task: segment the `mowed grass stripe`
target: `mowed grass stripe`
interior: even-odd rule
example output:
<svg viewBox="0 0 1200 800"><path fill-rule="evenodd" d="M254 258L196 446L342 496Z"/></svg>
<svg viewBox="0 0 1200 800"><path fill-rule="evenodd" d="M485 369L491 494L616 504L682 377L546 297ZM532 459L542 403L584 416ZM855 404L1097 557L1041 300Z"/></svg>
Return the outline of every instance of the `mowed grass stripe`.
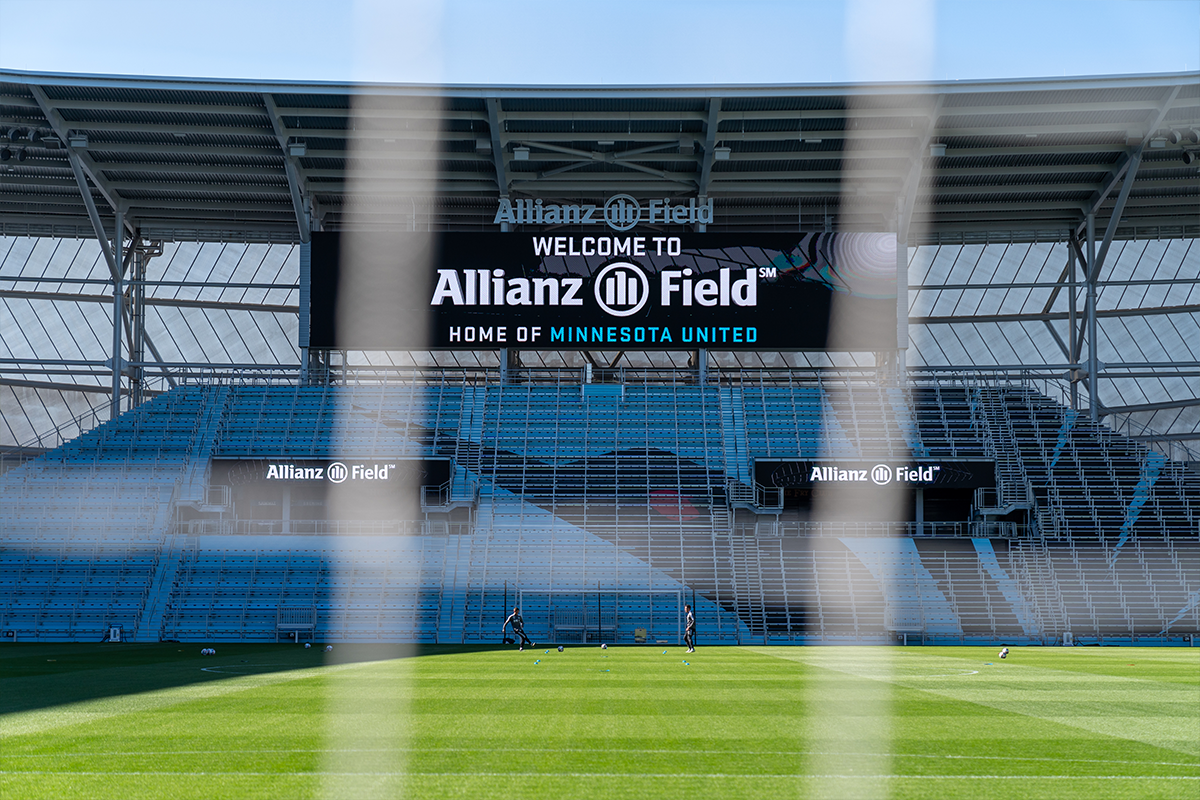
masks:
<svg viewBox="0 0 1200 800"><path fill-rule="evenodd" d="M478 748L422 746L424 747L339 749L329 748L310 749L292 748L272 750L259 749L251 753L230 753L225 750L101 751L70 753L30 753L9 755L8 758L49 758L140 757L149 758L166 755L204 755L217 754L227 757L242 755L297 753L335 754L340 753L392 753L398 749L408 752L429 752L468 753L479 752ZM766 750L754 751L736 750L667 749L594 747L580 748L544 747L490 747L489 751L511 753L552 753L573 752L590 753L600 751L625 754L677 754L681 752L708 755L760 755L783 756L830 755L856 757L873 757L881 754L861 752L800 750ZM1189 767L1200 769L1200 763L1170 761L1166 762L1058 757L1029 757L935 754L891 753L889 757L901 759L950 759L1055 762L1073 762L1103 764L1127 764Z"/></svg>
<svg viewBox="0 0 1200 800"><path fill-rule="evenodd" d="M686 792L706 797L781 796L844 797L848 787L881 786L893 798L976 797L985 780L1023 797L1175 797L1192 793L1200 766L1177 752L947 696L926 690L930 681L993 681L1001 692L1024 691L1000 671L981 668L996 653L960 648L949 658L937 649L796 648L789 654L810 658L821 666L742 648L710 648L688 657L680 649L578 648L559 653L439 651L417 658L337 665L309 658L296 647L218 648L223 656L275 659L299 667L291 678L188 698L188 684L178 685L180 702L147 707L115 684L111 702L126 712L21 735L4 734L0 746L0 795L18 797L220 798L225 797L451 796L506 797L535 793L563 797L609 796L654 800ZM1188 715L1156 714L1160 702L1174 707L1177 690L1196 691L1200 675L1198 654L1175 651L1153 659L1169 677L1160 696L1150 691L1136 701L1148 718L1169 718L1186 730ZM1102 669L1114 660L1104 652L1095 661L1074 658L1089 668L1056 677L1075 692L1072 682L1114 677ZM886 754L855 728L871 720L887 724ZM833 719L813 719L813 692L826 699L818 707L840 709ZM46 674L38 704L55 700L55 674ZM260 676L213 677L207 672L198 681L230 684ZM878 667L882 662L902 679L880 682ZM978 676L941 678L951 663L951 673L979 668ZM97 672L113 670L108 653L96 658ZM166 669L173 681L183 675L177 657ZM216 662L193 658L191 674ZM153 671L143 651L138 669ZM35 711L52 715L73 705Z"/></svg>
<svg viewBox="0 0 1200 800"><path fill-rule="evenodd" d="M290 772L291 776L428 777L496 777L535 778L558 777L595 778L684 778L749 780L808 779L888 779L935 780L978 779L987 780L1079 780L1080 776L1056 774L1005 774L915 775L899 773L888 774L748 773L665 772L661 773L628 771L624 772L534 771L459 771L441 772L414 770L398 771L332 771ZM0 775L70 775L96 777L121 776L185 776L192 777L225 776L278 777L279 772L229 771L212 770L196 771L146 770L142 771L2 770ZM1101 780L1200 781L1200 776L1089 775L1082 779Z"/></svg>
<svg viewBox="0 0 1200 800"><path fill-rule="evenodd" d="M850 658L839 648L753 648L758 652L856 676L996 710L1175 751L1200 760L1200 658L1184 650L1157 649L1152 657L1142 656L1149 648L1095 649L1017 648L1002 662L991 649L941 647L915 650L880 649L860 660ZM922 679L912 661L919 657L930 671L968 663L972 653L986 680L948 679L933 685ZM1101 673L1102 666L1127 670L1141 661L1149 675L1134 677ZM1159 682L1155 669L1165 666L1172 679ZM898 691L893 697L900 702L912 696ZM1080 673L1068 668L1077 664L1088 667ZM1174 660L1159 653L1175 653Z"/></svg>

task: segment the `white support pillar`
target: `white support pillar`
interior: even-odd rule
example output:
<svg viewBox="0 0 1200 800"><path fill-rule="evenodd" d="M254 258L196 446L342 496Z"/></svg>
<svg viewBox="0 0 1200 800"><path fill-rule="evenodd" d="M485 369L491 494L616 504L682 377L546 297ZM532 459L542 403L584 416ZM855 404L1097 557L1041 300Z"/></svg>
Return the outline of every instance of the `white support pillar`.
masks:
<svg viewBox="0 0 1200 800"><path fill-rule="evenodd" d="M896 347L889 377L902 387L906 381L906 351L909 344L908 249L907 244L913 206L912 198L903 195L897 198L895 207L896 249L896 289L897 293L896 306L897 321L896 334ZM919 152L909 180L909 191L915 193L916 183L919 178L922 161Z"/></svg>
<svg viewBox="0 0 1200 800"><path fill-rule="evenodd" d="M1088 213L1086 219L1087 255L1089 267L1086 291L1086 318L1088 350L1088 367L1089 417L1094 424L1099 421L1098 374L1099 365L1098 352L1098 330L1096 314L1098 270L1095 268L1096 250L1094 213Z"/></svg>
<svg viewBox="0 0 1200 800"><path fill-rule="evenodd" d="M1072 243L1074 239L1073 233L1067 247L1068 253L1068 301L1069 305L1068 314L1069 339L1068 344L1068 359L1073 362L1078 349L1077 312L1077 275L1075 249ZM1070 385L1070 406L1072 410L1078 410L1078 382L1075 378L1077 370L1072 370Z"/></svg>
<svg viewBox="0 0 1200 800"><path fill-rule="evenodd" d="M124 214L119 207L115 212L115 225L113 249L115 268L113 279L114 296L113 305L112 376L112 390L110 419L116 419L120 413L120 399L122 366L123 360L121 355L122 341L123 262L123 236Z"/></svg>

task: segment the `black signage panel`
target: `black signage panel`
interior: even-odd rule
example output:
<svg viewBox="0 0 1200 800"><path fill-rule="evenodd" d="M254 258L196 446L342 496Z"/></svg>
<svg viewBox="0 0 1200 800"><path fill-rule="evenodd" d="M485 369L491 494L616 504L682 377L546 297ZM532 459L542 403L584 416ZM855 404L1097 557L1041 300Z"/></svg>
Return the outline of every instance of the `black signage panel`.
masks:
<svg viewBox="0 0 1200 800"><path fill-rule="evenodd" d="M841 349L883 350L896 347L896 236L889 233L759 234L689 234L674 236L651 230L634 229L626 232L597 230L595 235L547 233L448 233L437 235L432 263L422 285L414 285L401 296L367 295L359 300L371 308L342 309L342 313L411 315L430 320L424 341L342 341L337 332L338 288L342 261L339 233L313 233L310 345L315 348L372 349L489 349L828 350L831 312L834 304L854 322L843 326L837 344Z"/></svg>
<svg viewBox="0 0 1200 800"><path fill-rule="evenodd" d="M275 458L246 460L216 458L212 462L211 480L213 484L230 486L237 518L251 520L292 519L325 520L331 495L336 490L340 499L338 514L352 518L372 519L381 516L414 519L420 516L421 487L441 487L451 479L451 462L443 459L346 459L332 460Z"/></svg>
<svg viewBox="0 0 1200 800"><path fill-rule="evenodd" d="M801 487L827 487L839 484L864 487L900 484L914 487L946 489L970 489L995 486L995 464L990 461L948 461L926 460L911 463L873 462L842 460L772 460L756 459L755 464L755 481L763 486L784 488Z"/></svg>

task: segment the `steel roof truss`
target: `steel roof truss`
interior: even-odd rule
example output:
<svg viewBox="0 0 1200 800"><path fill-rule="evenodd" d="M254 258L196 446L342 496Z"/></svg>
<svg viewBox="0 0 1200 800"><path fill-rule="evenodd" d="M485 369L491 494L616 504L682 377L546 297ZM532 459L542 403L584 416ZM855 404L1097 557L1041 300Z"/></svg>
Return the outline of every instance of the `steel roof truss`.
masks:
<svg viewBox="0 0 1200 800"><path fill-rule="evenodd" d="M263 100L283 155L286 175L301 242L308 243L311 238L311 226L308 214L304 204L302 189L303 180L300 174L297 159L289 153L288 133L281 120L274 100L270 94L263 94Z"/></svg>
<svg viewBox="0 0 1200 800"><path fill-rule="evenodd" d="M47 121L62 143L67 146L68 156L74 155L72 166L78 181L79 169L83 171L101 193L114 212L122 207L119 196L109 188L95 163L85 151L77 153L68 145L70 127L50 101L41 86L30 85L29 88ZM126 220L125 225L132 234L134 230L132 220ZM115 261L109 260L115 272ZM103 231L103 226L97 226L97 231ZM96 226L96 219L92 223Z"/></svg>
<svg viewBox="0 0 1200 800"><path fill-rule="evenodd" d="M489 98L486 102L490 141L498 191L501 198L508 198L510 189L510 180L508 176L504 158L504 151L505 145L502 135L501 107L499 98ZM502 230L507 230L508 224L502 222Z"/></svg>

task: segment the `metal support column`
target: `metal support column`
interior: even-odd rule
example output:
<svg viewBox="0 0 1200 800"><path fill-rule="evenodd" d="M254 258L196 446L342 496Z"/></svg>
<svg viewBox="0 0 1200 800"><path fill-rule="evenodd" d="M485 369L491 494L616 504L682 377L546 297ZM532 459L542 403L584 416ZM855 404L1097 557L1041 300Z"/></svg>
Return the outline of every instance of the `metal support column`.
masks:
<svg viewBox="0 0 1200 800"><path fill-rule="evenodd" d="M145 360L145 285L146 256L140 248L133 253L133 276L134 282L132 294L130 360L134 365L130 377L131 408L140 405L144 400L143 364Z"/></svg>
<svg viewBox="0 0 1200 800"><path fill-rule="evenodd" d="M896 204L896 228L897 232L896 249L897 335L896 349L892 366L894 370L892 378L898 385L904 385L906 378L906 351L909 346L908 249L907 245L912 212L914 205L913 200L899 197ZM920 173L921 157L919 153L916 159L917 167L914 171L914 177L910 181L909 191L915 194Z"/></svg>
<svg viewBox="0 0 1200 800"><path fill-rule="evenodd" d="M696 352L697 377L699 386L707 385L708 381L707 356L707 349L701 349Z"/></svg>
<svg viewBox="0 0 1200 800"><path fill-rule="evenodd" d="M1069 330L1068 359L1073 361L1077 350L1077 276L1075 250L1072 244L1068 241L1068 301L1069 305L1068 312ZM1070 384L1070 406L1072 410L1078 410L1078 383L1073 369Z"/></svg>
<svg viewBox="0 0 1200 800"><path fill-rule="evenodd" d="M110 419L115 419L120 413L121 376L123 360L121 356L122 337L123 265L124 213L119 207L115 212L115 225L113 247L114 261L116 269L113 275L113 286L114 292L113 305L112 376L112 391Z"/></svg>
<svg viewBox="0 0 1200 800"><path fill-rule="evenodd" d="M1090 411L1089 415L1092 422L1097 423L1099 419L1098 376L1099 361L1098 356L1098 337L1096 313L1096 304L1097 300L1096 287L1098 269L1092 267L1096 262L1095 222L1094 213L1088 213L1086 219L1087 253L1089 271L1086 289L1086 318L1088 350L1088 387Z"/></svg>

